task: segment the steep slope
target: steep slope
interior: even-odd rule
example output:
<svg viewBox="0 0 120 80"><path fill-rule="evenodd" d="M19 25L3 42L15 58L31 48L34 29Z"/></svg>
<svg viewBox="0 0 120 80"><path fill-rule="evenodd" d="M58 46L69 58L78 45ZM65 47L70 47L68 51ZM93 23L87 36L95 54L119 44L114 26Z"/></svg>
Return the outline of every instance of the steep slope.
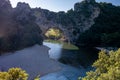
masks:
<svg viewBox="0 0 120 80"><path fill-rule="evenodd" d="M4 0L0 0L0 6L1 4L0 9L0 51L3 50L10 49L12 47L11 44L14 44L14 41L11 40L13 36L15 36L17 32L15 31L17 31L17 27L18 27L14 20L12 18L12 8L9 2L9 1Z"/></svg>
<svg viewBox="0 0 120 80"><path fill-rule="evenodd" d="M41 35L41 31L39 27L38 28L37 24L34 23L34 20L31 22L23 24L15 17L18 14L14 15L14 14L16 10L11 7L9 0L0 0L0 51L9 51L18 49L33 45L34 44L39 43L37 44L42 44L43 39L42 39ZM25 20L22 18L17 18L24 22Z"/></svg>
<svg viewBox="0 0 120 80"><path fill-rule="evenodd" d="M25 3L18 3L16 8L15 8L13 12L14 12L13 17L14 20L21 26L19 30L21 31L19 31L20 33L21 38L22 37L21 41L22 41L21 45L27 46L32 45L38 43L38 44L42 44L43 39L41 33L42 32L39 27L35 22L36 18L32 15L32 13L31 9L29 5Z"/></svg>
<svg viewBox="0 0 120 80"><path fill-rule="evenodd" d="M95 23L91 28L80 35L78 41L79 44L83 43L86 46L107 46L116 47L120 47L120 8L119 6L115 6L110 3L101 3L99 4L98 4L100 8L101 12L100 10L100 15L95 19Z"/></svg>

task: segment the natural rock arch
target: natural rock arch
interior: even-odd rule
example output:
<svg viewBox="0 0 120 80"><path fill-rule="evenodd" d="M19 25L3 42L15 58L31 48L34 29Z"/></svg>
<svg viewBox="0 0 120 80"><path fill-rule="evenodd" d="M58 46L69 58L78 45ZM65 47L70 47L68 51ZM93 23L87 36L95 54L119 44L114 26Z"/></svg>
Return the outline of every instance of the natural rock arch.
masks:
<svg viewBox="0 0 120 80"><path fill-rule="evenodd" d="M62 27L64 26L60 25L56 24L56 25L47 26L43 26L43 25L39 27L41 28L43 37L45 38L45 33L49 30L53 28L53 29L57 29L60 30L61 34L62 32L62 37L59 39L63 41L68 41L69 40L67 34L68 36L68 33L66 29Z"/></svg>

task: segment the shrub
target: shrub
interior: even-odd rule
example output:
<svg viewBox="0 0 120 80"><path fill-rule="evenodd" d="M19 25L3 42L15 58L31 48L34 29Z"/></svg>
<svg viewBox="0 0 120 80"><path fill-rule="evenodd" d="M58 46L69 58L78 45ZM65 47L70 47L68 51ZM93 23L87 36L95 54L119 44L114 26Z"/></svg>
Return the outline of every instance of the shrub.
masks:
<svg viewBox="0 0 120 80"><path fill-rule="evenodd" d="M99 54L99 59L95 62L94 62L93 66L95 69L95 71L93 71L87 72L87 76L81 79L84 80L120 80L120 48L119 50L114 52L115 51L110 51L109 54L105 54L107 53L105 51L101 51Z"/></svg>
<svg viewBox="0 0 120 80"><path fill-rule="evenodd" d="M0 72L0 80L27 80L28 78L28 74L25 72L27 71L25 71L20 68L12 68L7 71L9 72Z"/></svg>

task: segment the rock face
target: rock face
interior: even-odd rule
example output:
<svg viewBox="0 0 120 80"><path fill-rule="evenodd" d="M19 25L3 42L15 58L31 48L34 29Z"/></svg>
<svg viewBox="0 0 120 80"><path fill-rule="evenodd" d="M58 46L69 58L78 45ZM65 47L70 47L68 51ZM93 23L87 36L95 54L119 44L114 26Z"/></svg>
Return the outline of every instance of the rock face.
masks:
<svg viewBox="0 0 120 80"><path fill-rule="evenodd" d="M63 36L64 40L65 40L75 44L79 43L79 41L82 33L83 35L82 37L84 37L84 35L83 33L89 30L93 27L98 27L102 28L100 27L104 25L100 25L101 24L104 24L105 27L106 27L106 25L113 26L115 25L118 26L119 21L118 19L118 23L115 19L114 21L116 21L115 24L113 24L109 25L108 23L106 24L103 23L105 22L102 22L102 20L104 21L103 17L109 18L107 19L111 21L115 16L112 15L114 14L116 15L120 13L117 11L114 13L112 13L112 11L108 8L112 8L116 10L118 10L120 10L110 4L99 4L94 1L96 0L84 0L81 2L79 2L74 5L74 9L68 10L67 12L61 11L57 13L55 12L51 12L51 11L39 8L30 8L30 6L28 4L24 3L18 3L17 7L16 8L12 8L10 4L9 0L0 0L0 49L3 50L8 50L21 48L23 47L32 45L37 43L42 44L43 38L41 37L41 33L43 36L46 32L48 30L51 28L56 28L60 29L63 33L64 37ZM111 20L111 18L106 17L106 15L111 15L109 16L113 18ZM106 30L107 31L103 33L105 33L108 35L107 27ZM101 39L99 36L99 38L99 43ZM93 38L93 42L92 45L94 43L94 39ZM112 14L108 14L110 11L111 13ZM116 30L119 28L115 28ZM86 40L86 36L84 39ZM103 39L105 35L106 36L105 34L103 37ZM99 25L100 26L96 25L99 24ZM98 37L96 34L97 38L98 38ZM90 31L89 33L91 33ZM97 39L96 41L98 41ZM104 42L106 42L105 40ZM102 31L101 32L102 34ZM95 38L96 40L96 37ZM83 41L84 43L84 40ZM91 42L90 43L91 45Z"/></svg>
<svg viewBox="0 0 120 80"><path fill-rule="evenodd" d="M50 10L46 10L39 8L35 8L34 10L33 8L33 13L36 18L36 23L38 24L42 31L43 35L44 35L47 30L51 28L56 28L60 29L63 33L66 39L70 38L68 36L68 31L65 27L65 25L62 25L59 21L60 19L58 18L62 16L58 14L61 14L61 12L57 13L49 11Z"/></svg>
<svg viewBox="0 0 120 80"><path fill-rule="evenodd" d="M17 32L16 31L18 26L17 25L13 19L12 18L12 8L9 2L9 1L4 0L0 0L0 51L3 50L7 49L9 47L10 50L10 46L12 42L13 44L12 40L9 39L13 39L9 37L13 37L11 36L16 35Z"/></svg>
<svg viewBox="0 0 120 80"><path fill-rule="evenodd" d="M21 26L20 28L21 32L20 30L21 34L22 38L23 37L22 41L24 42L24 40L26 44L22 43L24 44L21 43L21 44L26 46L29 45L33 44L31 45L38 43L38 44L42 44L43 39L41 35L41 31L42 32L39 27L35 22L36 18L33 16L32 11L29 5L25 3L18 3L17 7L15 8L13 12L14 12L13 17L16 22Z"/></svg>
<svg viewBox="0 0 120 80"><path fill-rule="evenodd" d="M35 22L35 19L30 15L31 11L29 10L31 10L29 6L25 4L24 6L20 6L20 2L18 5L15 9L12 8L10 4L9 0L0 0L0 51L9 51L18 49L33 45L39 43L37 44L42 44L43 39L42 39L41 35L41 31L40 29Z"/></svg>
<svg viewBox="0 0 120 80"><path fill-rule="evenodd" d="M12 6L11 8L10 3L4 0L0 0L0 37L1 37L6 34L3 33L7 32L6 35L9 31L5 29L10 27L7 26L12 26L14 24L10 24L14 21L11 19L12 10ZM9 14L8 15L8 13L9 13ZM6 21L6 22L5 23L5 21Z"/></svg>
<svg viewBox="0 0 120 80"><path fill-rule="evenodd" d="M63 33L64 37L64 40L68 41L75 44L79 43L80 38L82 33L86 32L86 31L90 30L91 27L97 26L98 23L103 19L102 16L106 17L107 19L106 14L108 15L110 15L106 13L105 13L107 8L108 11L110 5L111 4L108 4L108 8L105 7L100 4L96 3L95 0L84 0L81 2L79 2L74 5L74 9L68 10L67 12L61 11L56 13L51 11L39 8L30 8L29 4L23 3L18 3L17 7L13 9L11 6L9 1L7 0L1 0L0 3L0 42L1 50L6 44L8 47L4 49L6 49L9 47L13 48L12 49L17 46L19 47L23 46L27 46L32 45L37 43L42 44L43 38L42 40L41 34L43 35L51 28L56 28L60 29ZM117 14L117 10L115 14L115 15ZM114 25L119 22L116 22ZM14 43L14 46L10 46L13 45ZM104 12L104 8L105 10L105 12ZM105 14L105 15L103 15L101 14ZM104 25L109 25L107 24L106 24ZM10 45L7 44L10 43ZM105 5L107 6L106 3ZM112 13L110 14L111 16ZM83 36L84 38L84 33ZM103 21L102 23L104 23ZM102 26L101 24L100 26ZM111 24L110 26L112 26ZM101 40L100 38L99 40ZM113 8L114 10L114 7ZM116 7L115 8L116 10ZM110 10L109 11L111 12ZM97 37L98 39L98 36Z"/></svg>
<svg viewBox="0 0 120 80"><path fill-rule="evenodd" d="M100 10L100 9L95 1L96 0L84 0L84 1L77 3L74 5L74 10L70 9L67 13L63 12L62 11L57 13L49 11L50 10L46 10L39 8L32 9L33 13L36 18L36 22L39 26L43 32L43 35L49 28L56 27L63 31L65 38L66 39L71 42L73 43L77 42L76 41L79 37L80 33L81 33L89 29L94 23L94 19L99 16Z"/></svg>

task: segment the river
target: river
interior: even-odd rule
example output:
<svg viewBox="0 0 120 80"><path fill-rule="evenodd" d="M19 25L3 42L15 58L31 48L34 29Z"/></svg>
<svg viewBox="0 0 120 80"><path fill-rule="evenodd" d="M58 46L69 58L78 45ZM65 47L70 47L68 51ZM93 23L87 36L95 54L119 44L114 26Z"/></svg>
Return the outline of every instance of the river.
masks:
<svg viewBox="0 0 120 80"><path fill-rule="evenodd" d="M6 53L6 55L4 55L0 56L0 65L1 71L6 71L10 68L14 67L18 67L22 68L22 69L27 71L27 72L30 76L29 80L33 80L33 78L37 76L39 74L44 77L41 77L41 80L76 80L81 76L85 76L85 73L90 69L89 66L97 59L97 55L98 51L96 49L92 48L79 48L74 45L62 42L50 40L45 40L43 44L44 45L35 45L18 51ZM48 54L48 49L49 51L49 57ZM50 51L49 49L50 47ZM46 47L47 46L49 47ZM54 60L51 60L52 59ZM46 75L47 74L49 75Z"/></svg>
<svg viewBox="0 0 120 80"><path fill-rule="evenodd" d="M43 44L49 47L50 49L49 53L49 57L52 59L57 60L62 63L70 65L75 67L79 67L79 65L80 65L86 68L89 66L91 66L96 59L97 59L98 55L98 50L97 50L93 48L87 48L83 47L79 48L77 46L67 43L58 41L50 40L45 40Z"/></svg>

